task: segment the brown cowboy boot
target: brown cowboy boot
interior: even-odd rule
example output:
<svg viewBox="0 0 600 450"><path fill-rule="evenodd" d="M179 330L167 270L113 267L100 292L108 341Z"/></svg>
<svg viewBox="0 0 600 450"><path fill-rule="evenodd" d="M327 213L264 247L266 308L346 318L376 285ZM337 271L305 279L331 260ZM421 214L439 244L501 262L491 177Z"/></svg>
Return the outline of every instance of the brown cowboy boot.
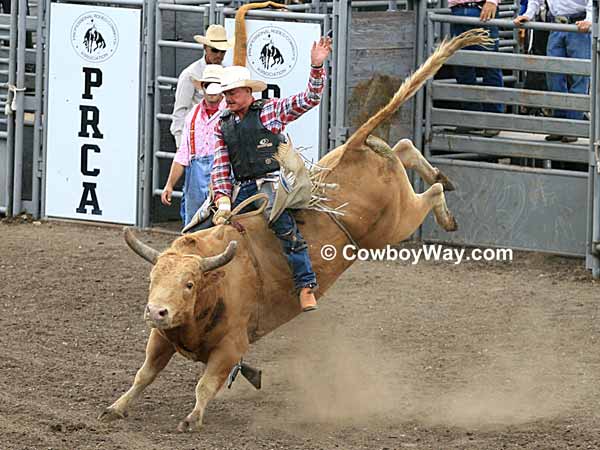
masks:
<svg viewBox="0 0 600 450"><path fill-rule="evenodd" d="M306 287L301 289L299 296L301 309L304 312L312 311L318 309L317 303L313 291L313 289L309 287Z"/></svg>

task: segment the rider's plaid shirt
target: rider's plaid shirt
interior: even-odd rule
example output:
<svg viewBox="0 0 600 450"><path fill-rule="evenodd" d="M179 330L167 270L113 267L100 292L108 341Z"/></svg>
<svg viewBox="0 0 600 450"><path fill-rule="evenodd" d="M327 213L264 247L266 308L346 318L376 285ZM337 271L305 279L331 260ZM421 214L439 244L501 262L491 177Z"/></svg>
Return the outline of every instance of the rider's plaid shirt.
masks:
<svg viewBox="0 0 600 450"><path fill-rule="evenodd" d="M293 121L320 103L324 87L325 72L323 68L311 68L307 89L303 92L283 99L271 99L266 102L260 114L260 119L265 128L276 134L283 132L286 124ZM216 200L223 195L231 197L232 187L232 178L230 161L227 147L224 142L221 126L223 120L219 120L215 128L215 143L216 147L213 168L211 174L211 182ZM240 118L235 115L236 124L240 122Z"/></svg>

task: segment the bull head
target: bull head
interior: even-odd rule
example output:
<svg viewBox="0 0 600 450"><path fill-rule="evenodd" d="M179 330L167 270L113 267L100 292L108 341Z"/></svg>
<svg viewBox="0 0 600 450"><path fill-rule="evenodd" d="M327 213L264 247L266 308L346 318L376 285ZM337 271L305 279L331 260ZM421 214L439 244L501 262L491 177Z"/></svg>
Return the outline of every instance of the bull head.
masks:
<svg viewBox="0 0 600 450"><path fill-rule="evenodd" d="M209 311L214 305L214 298L202 298L203 294L207 294L207 284L210 284L210 277L207 273L223 266L230 262L236 254L237 241L231 241L223 252L215 256L207 257L191 254L183 254L172 251L167 251L161 255L158 251L141 242L128 227L125 231L125 240L132 250L155 266L152 271L148 302L144 316L147 323L152 327L163 329L171 329L193 320L196 315L197 303L200 302L204 311Z"/></svg>

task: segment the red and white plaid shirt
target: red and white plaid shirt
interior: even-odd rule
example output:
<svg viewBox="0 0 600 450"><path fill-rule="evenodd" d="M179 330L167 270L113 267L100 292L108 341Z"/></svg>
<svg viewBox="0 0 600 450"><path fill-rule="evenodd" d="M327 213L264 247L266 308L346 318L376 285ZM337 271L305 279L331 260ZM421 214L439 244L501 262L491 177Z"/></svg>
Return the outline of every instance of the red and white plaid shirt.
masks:
<svg viewBox="0 0 600 450"><path fill-rule="evenodd" d="M260 119L265 128L276 134L283 133L286 124L295 120L303 114L316 106L320 103L324 88L325 72L323 68L311 68L307 89L303 92L283 99L268 99L260 112ZM232 189L232 173L228 149L223 139L221 118L215 126L215 139L216 145L214 161L211 176L211 182L216 201L221 196L231 197ZM236 123L240 122L239 116L234 114Z"/></svg>

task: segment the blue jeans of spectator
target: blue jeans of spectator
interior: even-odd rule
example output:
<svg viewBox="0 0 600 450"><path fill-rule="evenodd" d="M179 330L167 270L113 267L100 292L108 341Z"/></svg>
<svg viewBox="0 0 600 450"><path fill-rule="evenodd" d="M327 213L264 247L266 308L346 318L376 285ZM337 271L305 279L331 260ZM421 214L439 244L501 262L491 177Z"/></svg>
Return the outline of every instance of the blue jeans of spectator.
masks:
<svg viewBox="0 0 600 450"><path fill-rule="evenodd" d="M587 33L564 32L560 31L552 31L549 36L547 47L547 56L587 59L591 59L591 34ZM570 75L572 83L568 87L567 75L563 74L548 73L547 76L548 87L550 91L566 93L581 94L588 94L590 80L588 76L574 75ZM581 120L585 119L582 111L570 111L558 109L554 111L554 117Z"/></svg>
<svg viewBox="0 0 600 450"><path fill-rule="evenodd" d="M282 245L288 264L293 272L295 289L300 289L304 287L316 285L316 276L313 271L307 247L300 249L294 249L293 241L289 239L295 234L296 238L300 241L305 241L297 227L296 222L289 210L285 210L277 219L268 225L279 239ZM232 209L248 198L258 193L257 182L249 182L242 185L233 204ZM274 198L274 190L269 192L264 192L269 195L269 205L272 205ZM251 208L246 207L243 211L244 212ZM266 211L270 211L269 207Z"/></svg>
<svg viewBox="0 0 600 450"><path fill-rule="evenodd" d="M475 67L454 66L455 76L458 84L473 85L477 84ZM488 86L503 87L503 79L501 69L491 68L483 68L483 85ZM469 110L501 113L505 110L502 104L492 104L488 103L482 104L478 103L462 102L462 109ZM473 46L465 47L464 50L493 51L498 51L499 41L499 28L494 26L484 27L489 30L491 38L495 40L494 47ZM452 15L466 17L479 17L481 13L481 9L477 7L451 7ZM480 28L480 26L461 24L451 24L451 33L453 37L471 29Z"/></svg>
<svg viewBox="0 0 600 450"><path fill-rule="evenodd" d="M183 191L182 208L184 211L184 226L189 223L193 216L207 198L209 190L211 169L212 169L214 155L209 155L192 159L185 170L185 181Z"/></svg>

